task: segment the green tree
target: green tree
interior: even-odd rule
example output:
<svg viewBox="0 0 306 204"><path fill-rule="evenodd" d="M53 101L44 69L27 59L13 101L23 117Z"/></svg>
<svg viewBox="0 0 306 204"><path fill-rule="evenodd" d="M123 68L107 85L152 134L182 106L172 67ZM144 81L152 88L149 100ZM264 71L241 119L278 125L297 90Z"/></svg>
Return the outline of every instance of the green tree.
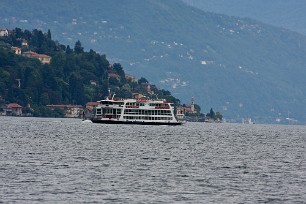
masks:
<svg viewBox="0 0 306 204"><path fill-rule="evenodd" d="M9 72L4 70L0 70L0 95L4 95L9 85L10 79L10 74Z"/></svg>
<svg viewBox="0 0 306 204"><path fill-rule="evenodd" d="M129 84L125 84L122 86L122 90L124 90L130 92L131 90L131 88Z"/></svg>
<svg viewBox="0 0 306 204"><path fill-rule="evenodd" d="M195 104L195 109L198 114L202 113L201 112L201 107L199 105Z"/></svg>
<svg viewBox="0 0 306 204"><path fill-rule="evenodd" d="M64 66L66 62L65 54L60 52L59 52L55 54L52 58L50 66L52 70L53 69L54 72L57 77L63 77L64 75ZM57 67L56 68L56 69L53 68Z"/></svg>
<svg viewBox="0 0 306 204"><path fill-rule="evenodd" d="M206 116L212 119L215 119L215 113L211 107L210 111Z"/></svg>
<svg viewBox="0 0 306 204"><path fill-rule="evenodd" d="M40 97L40 100L42 105L46 105L50 104L50 101L48 93L44 92Z"/></svg>
<svg viewBox="0 0 306 204"><path fill-rule="evenodd" d="M72 54L73 52L74 51L70 48L69 44L66 49L66 54Z"/></svg>
<svg viewBox="0 0 306 204"><path fill-rule="evenodd" d="M75 44L74 51L76 54L80 54L84 52L84 48L82 46L80 41L78 40Z"/></svg>
<svg viewBox="0 0 306 204"><path fill-rule="evenodd" d="M122 67L120 63L114 63L113 66L113 68L117 74L121 77L122 80L125 79L125 74Z"/></svg>
<svg viewBox="0 0 306 204"><path fill-rule="evenodd" d="M223 117L221 113L220 112L216 112L215 119L216 117L216 120L222 121L223 119Z"/></svg>
<svg viewBox="0 0 306 204"><path fill-rule="evenodd" d="M147 83L149 83L148 80L143 77L142 77L138 80L138 84Z"/></svg>
<svg viewBox="0 0 306 204"><path fill-rule="evenodd" d="M211 107L210 112L210 114L213 119L215 117L215 113Z"/></svg>
<svg viewBox="0 0 306 204"><path fill-rule="evenodd" d="M16 38L23 38L23 34L22 29L18 28L16 28L15 31Z"/></svg>
<svg viewBox="0 0 306 204"><path fill-rule="evenodd" d="M32 37L32 32L28 30L25 30L23 34L24 38L28 41L30 41Z"/></svg>
<svg viewBox="0 0 306 204"><path fill-rule="evenodd" d="M48 29L47 36L48 40L51 40L51 33L50 29Z"/></svg>
<svg viewBox="0 0 306 204"><path fill-rule="evenodd" d="M69 87L71 95L71 98L74 103L80 104L84 104L84 87L80 75L74 72L75 73L72 73L69 79Z"/></svg>

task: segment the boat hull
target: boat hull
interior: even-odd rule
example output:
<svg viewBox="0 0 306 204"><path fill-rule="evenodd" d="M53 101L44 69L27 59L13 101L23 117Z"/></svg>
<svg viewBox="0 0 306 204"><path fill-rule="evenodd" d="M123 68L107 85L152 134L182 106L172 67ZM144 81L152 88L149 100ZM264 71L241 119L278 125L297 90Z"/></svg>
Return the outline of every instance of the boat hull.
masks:
<svg viewBox="0 0 306 204"><path fill-rule="evenodd" d="M160 122L144 121L130 121L114 120L105 120L95 119L91 119L92 122L95 123L113 124L129 124L146 125L168 125L172 126L181 125L183 124L180 122Z"/></svg>

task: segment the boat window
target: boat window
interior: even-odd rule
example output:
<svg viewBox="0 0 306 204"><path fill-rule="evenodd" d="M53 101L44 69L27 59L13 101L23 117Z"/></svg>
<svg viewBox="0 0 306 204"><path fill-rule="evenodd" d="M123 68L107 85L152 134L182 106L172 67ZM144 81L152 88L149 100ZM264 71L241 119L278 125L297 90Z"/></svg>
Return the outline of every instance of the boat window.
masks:
<svg viewBox="0 0 306 204"><path fill-rule="evenodd" d="M104 105L113 105L113 102L109 101L102 101L101 104Z"/></svg>

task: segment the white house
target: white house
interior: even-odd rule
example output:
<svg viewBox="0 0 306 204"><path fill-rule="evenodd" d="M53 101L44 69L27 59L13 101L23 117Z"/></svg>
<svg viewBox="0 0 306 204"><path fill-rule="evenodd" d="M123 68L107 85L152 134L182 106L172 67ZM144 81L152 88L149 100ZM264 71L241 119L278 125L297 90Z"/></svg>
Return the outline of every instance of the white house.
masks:
<svg viewBox="0 0 306 204"><path fill-rule="evenodd" d="M0 37L8 36L9 33L7 29L1 28L0 29Z"/></svg>
<svg viewBox="0 0 306 204"><path fill-rule="evenodd" d="M16 47L12 46L11 49L11 50L15 52L15 54L20 55L21 55L21 48Z"/></svg>

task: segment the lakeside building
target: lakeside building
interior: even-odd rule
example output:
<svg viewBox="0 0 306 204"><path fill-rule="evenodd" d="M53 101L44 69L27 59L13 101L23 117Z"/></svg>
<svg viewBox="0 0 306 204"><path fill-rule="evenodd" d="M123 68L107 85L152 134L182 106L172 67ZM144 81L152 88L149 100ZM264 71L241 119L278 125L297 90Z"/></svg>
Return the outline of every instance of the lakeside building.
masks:
<svg viewBox="0 0 306 204"><path fill-rule="evenodd" d="M143 94L139 93L132 93L133 99L143 99L147 97Z"/></svg>
<svg viewBox="0 0 306 204"><path fill-rule="evenodd" d="M20 55L21 55L21 48L12 46L11 49L15 54Z"/></svg>
<svg viewBox="0 0 306 204"><path fill-rule="evenodd" d="M22 41L21 45L24 46L28 46L28 41L26 40L22 40Z"/></svg>
<svg viewBox="0 0 306 204"><path fill-rule="evenodd" d="M9 31L8 30L4 28L0 28L0 37L7 37L9 35Z"/></svg>
<svg viewBox="0 0 306 204"><path fill-rule="evenodd" d="M192 97L192 100L190 105L182 106L177 107L177 114L196 114L198 113L196 109L195 108L194 97Z"/></svg>
<svg viewBox="0 0 306 204"><path fill-rule="evenodd" d="M22 55L30 58L34 58L39 60L43 63L45 64L49 64L51 61L51 57L47 55L43 54L39 54L35 52L29 51L30 52L26 52L22 53Z"/></svg>
<svg viewBox="0 0 306 204"><path fill-rule="evenodd" d="M20 105L16 103L8 103L10 104L6 104L1 108L2 110L0 111L0 115L5 116L22 116L22 111L23 107Z"/></svg>
<svg viewBox="0 0 306 204"><path fill-rule="evenodd" d="M135 82L136 81L136 77L128 74L125 74L125 77L126 79L132 81L130 82Z"/></svg>

